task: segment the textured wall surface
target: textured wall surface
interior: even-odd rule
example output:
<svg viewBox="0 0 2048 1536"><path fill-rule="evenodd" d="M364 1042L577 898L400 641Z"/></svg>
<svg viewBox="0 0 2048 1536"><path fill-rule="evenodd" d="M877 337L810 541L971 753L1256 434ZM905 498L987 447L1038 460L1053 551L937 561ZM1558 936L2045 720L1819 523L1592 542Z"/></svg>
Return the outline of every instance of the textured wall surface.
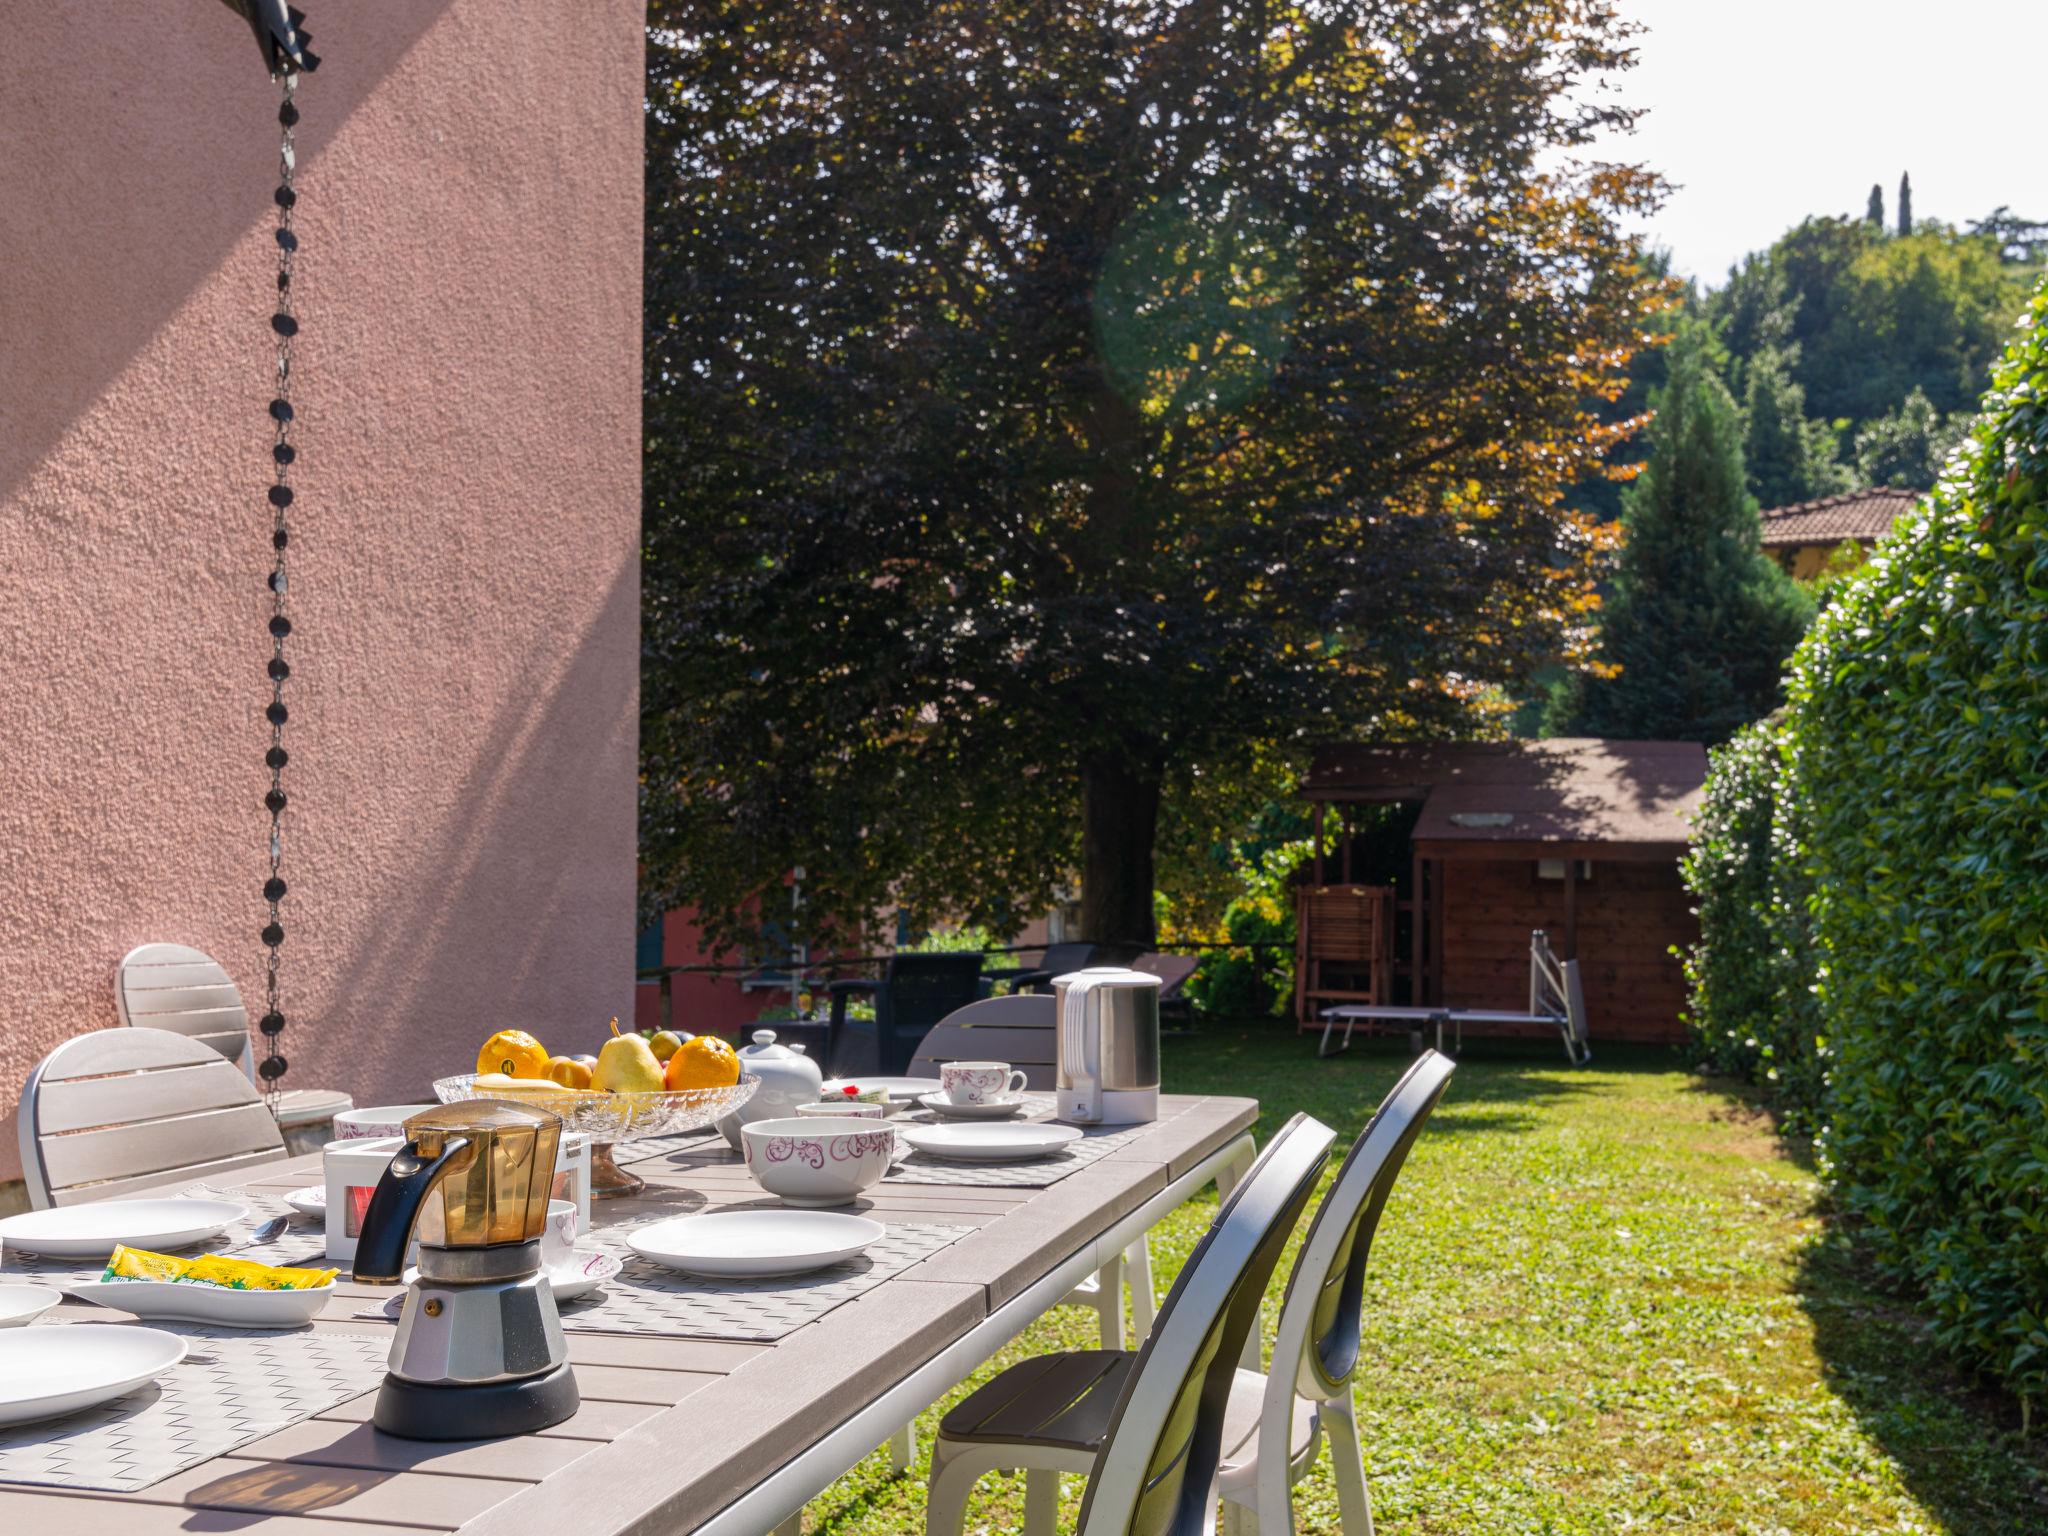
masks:
<svg viewBox="0 0 2048 1536"><path fill-rule="evenodd" d="M294 616L287 922L288 1085L341 1087L366 1105L413 1095L437 1072L467 1069L482 1032L517 1023L580 1050L633 1001L642 21L638 0L306 0L320 68L301 88ZM216 0L108 0L88 8L11 6L0 51L0 1033L0 1178L17 1172L14 1106L26 1070L62 1038L113 1024L112 968L138 942L170 939L204 947L260 998L266 730L269 337L276 98L246 27Z"/></svg>

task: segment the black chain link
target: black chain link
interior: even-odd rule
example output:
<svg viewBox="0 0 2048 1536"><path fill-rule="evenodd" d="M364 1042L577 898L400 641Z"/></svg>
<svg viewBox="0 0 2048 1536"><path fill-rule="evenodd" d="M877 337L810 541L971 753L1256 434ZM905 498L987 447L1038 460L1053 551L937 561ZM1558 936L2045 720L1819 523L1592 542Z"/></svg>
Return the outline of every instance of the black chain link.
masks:
<svg viewBox="0 0 2048 1536"><path fill-rule="evenodd" d="M258 1068L266 1097L275 1105L288 1064L278 1045L286 1021L281 1009L280 958L284 935L281 906L288 888L282 876L288 754L283 741L289 714L284 695L290 674L285 643L293 628L287 613L289 532L287 513L295 498L289 475L297 453L290 439L294 415L290 399L294 342L299 327L294 312L293 280L298 238L293 227L296 199L294 129L299 115L294 101L296 74L288 70L278 77L282 98L278 118L281 128L280 183L274 195L278 216L275 238L278 256L276 306L270 322L276 346L274 392L268 408L274 431L272 454L275 477L266 494L272 513L273 569L269 577L271 654L266 670L273 694L264 714L271 727L271 744L264 758L272 779L263 802L270 815L269 877L263 888L269 918L260 935L265 951L266 1010L259 1023L266 1049Z"/></svg>

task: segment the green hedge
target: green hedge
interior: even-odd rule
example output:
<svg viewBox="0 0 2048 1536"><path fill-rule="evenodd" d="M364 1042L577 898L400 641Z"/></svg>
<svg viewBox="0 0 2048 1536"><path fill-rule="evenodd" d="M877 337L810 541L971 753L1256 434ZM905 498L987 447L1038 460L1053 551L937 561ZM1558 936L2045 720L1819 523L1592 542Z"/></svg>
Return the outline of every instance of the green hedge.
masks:
<svg viewBox="0 0 2048 1536"><path fill-rule="evenodd" d="M1718 758L1708 842L1694 858L1706 907L1759 899L1755 861L1756 811L1741 804L1746 787L1768 778L1774 805L1767 891L1811 879L1810 898L1790 902L1810 921L1810 959L1779 943L1788 965L1778 996L1814 996L1813 1038L1827 1050L1822 1158L1848 1209L1863 1217L1881 1260L1923 1291L1942 1343L2032 1400L2048 1390L2048 907L2048 288L2034 299L1959 460L1834 598L1795 655L1771 762L1753 742ZM1695 1012L1707 1037L1768 991L1754 956L1774 938L1731 916L1719 928L1747 956L1695 956ZM1772 1038L1802 1032L1780 1018Z"/></svg>
<svg viewBox="0 0 2048 1536"><path fill-rule="evenodd" d="M1775 715L1744 729L1710 755L1710 775L1682 873L1697 901L1702 941L1684 958L1689 994L1686 1022L1701 1067L1714 1072L1742 1076L1765 1087L1784 1113L1788 1129L1813 1132L1821 1123L1829 1047L1819 1024L1807 906L1810 887L1794 818L1797 803L1787 791L1784 722Z"/></svg>

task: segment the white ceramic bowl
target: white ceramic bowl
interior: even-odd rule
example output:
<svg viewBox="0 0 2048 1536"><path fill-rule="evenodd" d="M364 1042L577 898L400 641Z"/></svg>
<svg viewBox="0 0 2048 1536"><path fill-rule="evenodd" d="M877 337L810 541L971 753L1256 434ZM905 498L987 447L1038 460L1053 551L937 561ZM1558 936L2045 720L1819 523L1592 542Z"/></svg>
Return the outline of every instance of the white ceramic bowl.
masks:
<svg viewBox="0 0 2048 1536"><path fill-rule="evenodd" d="M404 1120L438 1106L424 1103L380 1106L344 1111L334 1116L335 1138L341 1140L368 1139L402 1136Z"/></svg>
<svg viewBox="0 0 2048 1536"><path fill-rule="evenodd" d="M744 1157L749 1174L766 1190L792 1205L814 1207L846 1205L883 1177L895 1151L895 1132L885 1125L871 1127L871 1122L791 1117L754 1122L743 1127Z"/></svg>

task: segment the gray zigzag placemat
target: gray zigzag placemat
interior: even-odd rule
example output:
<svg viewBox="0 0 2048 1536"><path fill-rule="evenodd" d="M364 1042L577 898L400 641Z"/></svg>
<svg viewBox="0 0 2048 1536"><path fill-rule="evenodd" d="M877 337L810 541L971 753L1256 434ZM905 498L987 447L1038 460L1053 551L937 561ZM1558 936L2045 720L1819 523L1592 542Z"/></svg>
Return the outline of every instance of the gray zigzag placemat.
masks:
<svg viewBox="0 0 2048 1536"><path fill-rule="evenodd" d="M900 1134L903 1124L942 1124L941 1116L919 1109L897 1119L899 1156L885 1178L891 1182L982 1188L1046 1188L1136 1140L1151 1129L1151 1124L1084 1130L1084 1137L1053 1156L1016 1163L966 1163L935 1158L911 1149ZM1055 1103L1050 1095L1026 1094L1029 1109L1020 1119L1029 1123L1051 1119Z"/></svg>
<svg viewBox="0 0 2048 1536"><path fill-rule="evenodd" d="M168 1251L187 1257L202 1253L229 1254L274 1265L329 1267L324 1258L324 1230L319 1223L297 1218L275 1241L256 1245L253 1232L270 1218L293 1215L281 1197L243 1190L228 1191L202 1184L180 1192L187 1197L228 1201L246 1206L250 1214L214 1237ZM105 1260L49 1257L26 1253L0 1241L0 1277L31 1278L57 1286L98 1281L105 1269Z"/></svg>
<svg viewBox="0 0 2048 1536"><path fill-rule="evenodd" d="M154 1381L108 1403L48 1421L0 1427L0 1482L98 1490L135 1491L338 1405L376 1386L385 1375L389 1341L299 1330L214 1332L185 1325L151 1324L188 1341L187 1358Z"/></svg>
<svg viewBox="0 0 2048 1536"><path fill-rule="evenodd" d="M561 1321L567 1331L697 1337L772 1343L873 1288L967 1234L972 1228L922 1223L889 1223L884 1236L858 1258L806 1275L749 1281L691 1277L635 1255L627 1243L628 1226L600 1230L580 1238L578 1248L599 1250L620 1258L624 1267L618 1275L584 1298L560 1304ZM396 1318L401 1299L396 1297L357 1316Z"/></svg>

